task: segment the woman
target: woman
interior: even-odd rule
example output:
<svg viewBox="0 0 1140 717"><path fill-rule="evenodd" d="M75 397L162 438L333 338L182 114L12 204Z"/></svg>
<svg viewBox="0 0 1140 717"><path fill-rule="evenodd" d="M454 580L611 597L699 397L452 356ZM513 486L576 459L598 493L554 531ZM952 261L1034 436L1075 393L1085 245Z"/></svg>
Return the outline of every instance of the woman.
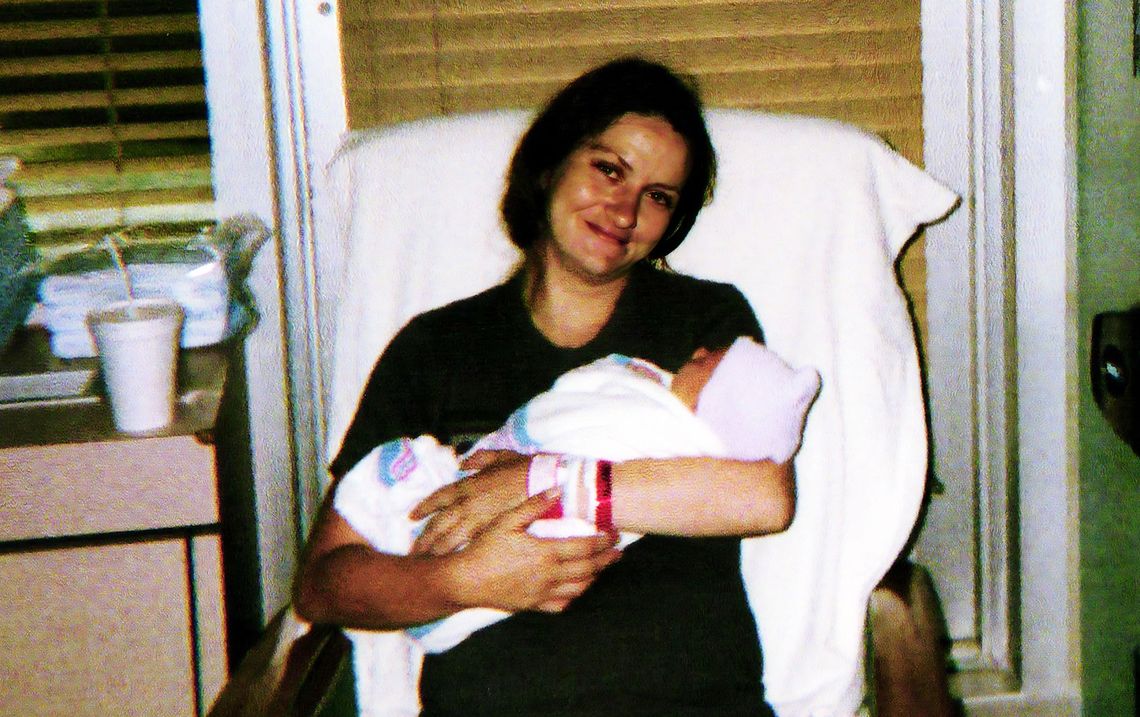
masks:
<svg viewBox="0 0 1140 717"><path fill-rule="evenodd" d="M420 688L425 715L525 715L534 714L769 715L762 696L760 652L739 572L739 537L783 530L792 519L794 492L791 465L706 458L626 461L612 466L614 528L649 534L617 557L613 535L559 540L540 540L525 532L558 498L525 496L529 457L494 452L473 457L479 473L421 504L416 514L435 513L415 556L378 554L326 502L317 521L296 583L296 608L308 620L380 630L426 623L475 605L519 613L473 635L452 650L425 658ZM415 318L393 339L374 369L332 471L341 476L376 445L402 435L429 434L456 445L494 429L519 405L568 370L614 352L642 358L674 372L699 348L727 345L738 334L760 338L760 328L742 295L733 287L669 273L649 265L680 244L711 193L716 162L695 92L666 68L636 58L607 64L576 79L550 102L523 137L512 161L502 209L510 237L524 252L523 267L501 286Z"/></svg>

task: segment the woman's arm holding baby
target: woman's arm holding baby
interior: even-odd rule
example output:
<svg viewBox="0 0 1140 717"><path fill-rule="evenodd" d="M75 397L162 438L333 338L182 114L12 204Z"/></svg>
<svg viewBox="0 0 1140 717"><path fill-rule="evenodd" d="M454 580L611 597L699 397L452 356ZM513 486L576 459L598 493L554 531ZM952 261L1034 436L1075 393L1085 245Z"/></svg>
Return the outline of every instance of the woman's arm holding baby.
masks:
<svg viewBox="0 0 1140 717"><path fill-rule="evenodd" d="M396 629L435 620L469 607L490 607L509 611L532 610L555 612L561 610L593 581L599 571L617 558L612 535L554 541L539 540L526 532L527 526L557 502L557 495L536 495L496 517L464 550L444 555L401 556L378 552L333 509L330 500L323 506L302 559L294 590L294 606L300 615L311 622L372 629Z"/></svg>
<svg viewBox="0 0 1140 717"><path fill-rule="evenodd" d="M638 459L612 464L612 514L615 527L631 532L699 536L722 535L749 536L783 532L794 518L796 500L793 462L777 463L768 460L750 461L702 457L662 459Z"/></svg>
<svg viewBox="0 0 1140 717"><path fill-rule="evenodd" d="M611 489L611 512L614 529L634 532L694 536L749 536L780 532L789 527L795 511L795 477L791 461L781 464L766 460L748 461L706 457L636 459L611 464L608 470ZM474 455L464 467L479 469L473 476L436 491L413 510L412 518L432 517L413 548L414 553L446 554L476 535L496 515L525 499L534 457L506 451L489 451Z"/></svg>

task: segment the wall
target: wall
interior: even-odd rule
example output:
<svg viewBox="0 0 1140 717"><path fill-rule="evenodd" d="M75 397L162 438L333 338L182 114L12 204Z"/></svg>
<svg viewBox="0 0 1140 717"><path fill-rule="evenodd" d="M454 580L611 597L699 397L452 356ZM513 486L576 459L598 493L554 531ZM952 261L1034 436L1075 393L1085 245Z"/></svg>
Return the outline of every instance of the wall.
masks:
<svg viewBox="0 0 1140 717"><path fill-rule="evenodd" d="M1079 212L1078 217L1079 319L1078 366L1089 366L1088 340L1093 315L1099 312L1125 309L1140 302L1140 78L1134 77L1131 68L1133 11L1131 0L1086 0L1080 4L1080 49L1078 71L1079 133ZM1081 374L1079 402L1082 691L1086 716L1134 715L1135 711L1131 652L1140 642L1140 508L1140 460L1115 436L1095 406L1090 391L1090 376L1087 370Z"/></svg>

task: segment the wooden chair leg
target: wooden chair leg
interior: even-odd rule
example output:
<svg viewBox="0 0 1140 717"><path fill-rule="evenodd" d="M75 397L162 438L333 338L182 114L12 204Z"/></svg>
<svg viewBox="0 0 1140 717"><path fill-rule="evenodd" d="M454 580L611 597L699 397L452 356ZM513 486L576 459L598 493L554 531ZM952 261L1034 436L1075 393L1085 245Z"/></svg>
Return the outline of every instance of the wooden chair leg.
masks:
<svg viewBox="0 0 1140 717"><path fill-rule="evenodd" d="M948 642L943 618L931 578L922 567L902 561L892 569L871 596L870 611L876 713L878 717L954 717L962 712L949 693L947 652Z"/></svg>

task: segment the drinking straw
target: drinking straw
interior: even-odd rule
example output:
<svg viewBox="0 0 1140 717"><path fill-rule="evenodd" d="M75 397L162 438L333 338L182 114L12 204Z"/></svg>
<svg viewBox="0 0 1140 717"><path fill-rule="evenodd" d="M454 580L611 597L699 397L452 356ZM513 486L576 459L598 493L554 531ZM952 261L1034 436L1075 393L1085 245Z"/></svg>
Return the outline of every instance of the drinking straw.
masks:
<svg viewBox="0 0 1140 717"><path fill-rule="evenodd" d="M122 279L128 300L134 300L134 295L133 288L129 272L122 258L121 252L115 240L114 235L105 235L104 242L111 257L119 272Z"/></svg>
<svg viewBox="0 0 1140 717"><path fill-rule="evenodd" d="M104 242L121 277L129 303L128 308L128 313L133 315L135 311L134 302L135 297L130 274L122 258L122 254L116 241L116 235L109 234L104 236Z"/></svg>

